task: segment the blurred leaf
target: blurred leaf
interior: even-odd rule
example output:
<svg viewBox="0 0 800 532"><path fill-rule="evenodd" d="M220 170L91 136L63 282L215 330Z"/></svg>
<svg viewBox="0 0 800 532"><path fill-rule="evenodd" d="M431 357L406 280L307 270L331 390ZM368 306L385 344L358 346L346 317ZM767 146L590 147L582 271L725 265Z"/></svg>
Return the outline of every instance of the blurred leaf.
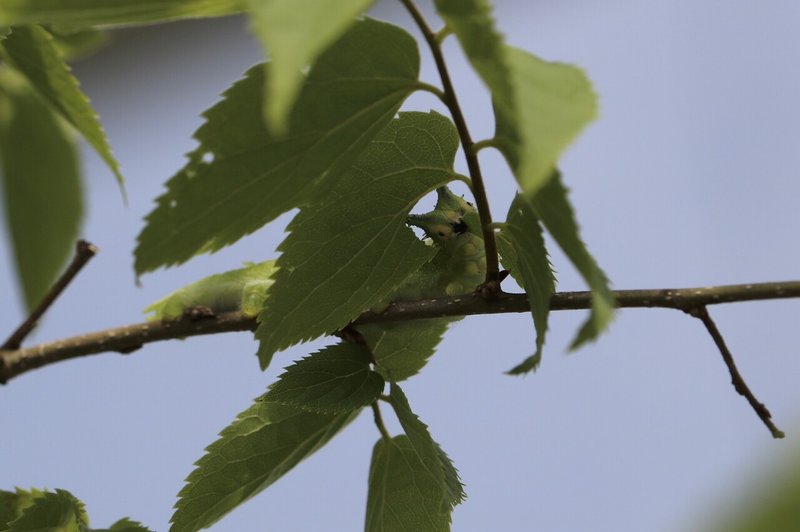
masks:
<svg viewBox="0 0 800 532"><path fill-rule="evenodd" d="M450 321L445 319L431 319L406 322L358 325L358 329L366 341L372 352L376 362L376 370L387 380L391 382L397 382L405 380L418 373L434 353L444 334L449 325Z"/></svg>
<svg viewBox="0 0 800 532"><path fill-rule="evenodd" d="M445 500L447 506L446 511L451 512L453 507L461 503L466 497L463 485L452 462L446 454L430 435L428 428L411 409L406 396L400 387L393 382L389 398L404 431L422 463L430 475L440 481L445 489L447 496Z"/></svg>
<svg viewBox="0 0 800 532"><path fill-rule="evenodd" d="M6 68L0 72L0 171L4 191L5 211L18 274L27 309L36 306L56 279L75 246L83 210L83 203L76 148L72 133L21 76Z"/></svg>
<svg viewBox="0 0 800 532"><path fill-rule="evenodd" d="M382 439L377 442L373 450L369 479L369 485L365 531L370 532L398 532L419 531L434 532L450 530L450 512L445 510L445 487L439 479L434 478L421 460L417 451L407 436L401 435L388 440Z"/></svg>
<svg viewBox="0 0 800 532"><path fill-rule="evenodd" d="M200 252L213 252L256 230L281 214L324 194L327 188L320 185L334 183L351 165L368 143L391 119L417 82L419 60L415 40L400 28L368 19L357 23L317 60L309 75L291 115L288 136L275 139L266 131L262 116L263 66L254 67L225 93L222 101L205 113L206 123L194 134L201 145L189 155L190 162L167 183L168 191L157 200L158 207L146 217L147 224L139 236L136 252L136 271L140 273L183 262Z"/></svg>
<svg viewBox="0 0 800 532"><path fill-rule="evenodd" d="M516 105L512 108L495 98L496 127L495 142L508 161L525 195L531 198L549 181L561 153L597 115L597 99L590 82L582 70L570 65L544 61L526 51L505 46L507 64L510 70Z"/></svg>
<svg viewBox="0 0 800 532"><path fill-rule="evenodd" d="M301 461L320 448L357 416L358 411L342 414L317 414L258 399L255 404L239 415L232 425L223 430L219 439L207 448L207 452L196 464L196 469L188 476L186 486L181 490L172 521L171 532L195 531L209 526L233 509L279 479Z"/></svg>
<svg viewBox="0 0 800 532"><path fill-rule="evenodd" d="M152 319L171 319L180 318L188 308L207 307L216 314L241 310L244 315L251 317L256 316L260 311L268 294L268 289L273 283L271 277L275 270L275 260L271 260L260 263L248 263L242 268L209 276L175 291L144 309L144 313L153 312Z"/></svg>
<svg viewBox="0 0 800 532"><path fill-rule="evenodd" d="M263 400L289 405L312 412L323 413L343 413L359 409L377 400L384 388L384 380L380 375L370 369L370 353L365 347L352 343L340 343L323 349L291 365L270 388Z"/></svg>
<svg viewBox="0 0 800 532"><path fill-rule="evenodd" d="M302 209L289 226L290 234L279 247L282 254L277 263L279 268L256 335L261 341L259 356L263 369L274 353L296 343L338 330L367 309L385 300L408 277L432 257L436 250L421 242L405 224L410 209L427 193L451 179L453 161L458 144L457 134L451 121L437 113L409 112L392 121L370 144L349 172L325 198Z"/></svg>
<svg viewBox="0 0 800 532"><path fill-rule="evenodd" d="M579 230L573 211L567 196L568 192L562 183L560 173L554 172L553 176L543 188L529 201L536 214L587 283L592 292L592 306L590 315L579 331L570 348L575 349L587 341L595 339L608 325L612 319L615 306L615 301L606 276L589 252L580 237Z"/></svg>
<svg viewBox="0 0 800 532"><path fill-rule="evenodd" d="M797 532L800 528L800 447L795 443L793 448L788 454L783 456L783 461L759 479L747 479L743 485L747 490L745 496L737 501L732 509L718 516L717 525L707 527L706 530L717 532Z"/></svg>
<svg viewBox="0 0 800 532"><path fill-rule="evenodd" d="M108 32L92 28L76 29L60 26L49 26L45 29L53 36L56 45L59 49L64 57L68 59L81 58L91 54L107 43L109 39Z"/></svg>
<svg viewBox="0 0 800 532"><path fill-rule="evenodd" d="M0 45L11 66L24 75L45 101L77 130L97 152L113 172L121 187L123 182L118 163L112 154L102 127L86 95L81 91L78 81L71 73L51 35L39 26L16 26L13 31Z"/></svg>
<svg viewBox="0 0 800 532"><path fill-rule="evenodd" d="M9 524L9 532L84 532L88 526L88 519L85 512L83 503L65 490L57 490L53 492L44 492L35 496L31 505L25 508L21 516Z"/></svg>
<svg viewBox="0 0 800 532"><path fill-rule="evenodd" d="M106 25L120 25L149 23L183 18L214 17L240 12L243 8L242 0L3 0L0 4L0 24L8 25L27 24L61 24L79 27Z"/></svg>
<svg viewBox="0 0 800 532"><path fill-rule="evenodd" d="M11 28L6 26L0 26L0 41L4 40L11 32Z"/></svg>
<svg viewBox="0 0 800 532"><path fill-rule="evenodd" d="M545 246L541 226L532 208L519 193L514 199L509 210L502 232L498 235L498 243L504 262L527 293L536 331L536 353L508 372L511 374L520 374L535 370L540 361L548 323L550 299L555 290L555 279Z"/></svg>
<svg viewBox="0 0 800 532"><path fill-rule="evenodd" d="M365 12L375 0L248 0L252 23L252 30L263 44L270 59L266 66L268 72L264 103L264 115L270 130L278 134L285 133L290 112L296 99L304 78L303 69L314 63L318 56L344 33L355 21L357 16Z"/></svg>
<svg viewBox="0 0 800 532"><path fill-rule="evenodd" d="M108 529L98 530L96 529L91 532L151 532L150 529L138 522L130 520L129 518L123 518L116 522Z"/></svg>
<svg viewBox="0 0 800 532"><path fill-rule="evenodd" d="M41 491L35 490L22 490L18 488L13 492L0 490L0 532L5 532L9 529L8 524L21 516L24 510L33 504L34 497L43 495Z"/></svg>

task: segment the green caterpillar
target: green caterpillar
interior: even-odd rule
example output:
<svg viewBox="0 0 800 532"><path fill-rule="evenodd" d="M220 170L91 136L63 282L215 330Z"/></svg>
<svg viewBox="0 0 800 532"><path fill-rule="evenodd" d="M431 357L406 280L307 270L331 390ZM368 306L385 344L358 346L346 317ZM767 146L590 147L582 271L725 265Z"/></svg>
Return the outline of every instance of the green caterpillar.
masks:
<svg viewBox="0 0 800 532"><path fill-rule="evenodd" d="M433 211L425 214L408 216L407 223L420 228L424 231L431 245L437 247L438 251L434 258L404 283L387 301L408 301L470 292L483 281L485 273L485 252L480 234L477 213L472 205L443 186L437 189L437 202ZM247 316L255 316L261 311L276 269L274 259L260 263L249 263L242 268L210 276L179 289L154 303L145 309L145 313L152 313L151 319L178 319L194 309L201 309L210 315L241 310Z"/></svg>
<svg viewBox="0 0 800 532"><path fill-rule="evenodd" d="M153 312L151 319L176 319L195 309L202 309L211 315L235 311L240 311L248 317L254 317L260 312L267 297L267 290L273 283L272 276L275 270L275 259L259 263L248 263L242 268L210 276L179 289L147 307L145 313Z"/></svg>

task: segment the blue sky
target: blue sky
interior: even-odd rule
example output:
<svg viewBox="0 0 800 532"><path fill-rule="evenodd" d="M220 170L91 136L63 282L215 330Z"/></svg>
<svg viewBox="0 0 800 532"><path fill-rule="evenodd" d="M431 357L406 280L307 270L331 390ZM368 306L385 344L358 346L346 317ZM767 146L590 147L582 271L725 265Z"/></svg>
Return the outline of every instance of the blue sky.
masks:
<svg viewBox="0 0 800 532"><path fill-rule="evenodd" d="M471 317L455 325L426 369L404 387L412 406L459 467L470 497L454 514L454 531L691 530L707 516L735 505L754 475L795 448L800 427L800 365L795 330L800 302L788 300L731 305L711 309L751 387L790 436L775 442L731 385L721 358L699 323L673 310L623 310L600 341L570 355L564 353L584 314L554 313L542 367L537 374L517 379L502 374L533 351L533 331L529 314ZM617 288L684 287L800 278L797 199L800 195L800 43L797 36L800 8L796 2L585 1L527 2L499 0L496 16L509 41L549 59L578 64L587 70L601 98L601 116L567 153L561 165L589 246ZM258 372L254 341L245 333L152 344L130 355L106 354L55 365L26 375L0 389L0 487L65 487L84 500L97 527L126 515L165 531L175 497L204 447L292 361L327 342L298 346L276 357L267 373ZM201 111L262 54L239 18L148 27L121 36L106 49L74 67L102 119L128 181L129 205L124 207L109 170L88 149L84 159L89 206L83 235L102 250L48 314L34 341L44 341L142 320L142 309L168 291L203 276L274 255L288 216L216 255L200 257L179 268L148 274L137 288L131 264L135 238L165 180L182 165ZM369 457L378 435L367 412L334 441L273 486L220 522L214 530L357 530L363 527ZM493 126L488 97L450 38L445 46L475 139L491 137ZM516 187L500 156L487 150L480 154L496 219L503 216ZM0 246L0 328L9 332L23 317L6 246ZM583 289L582 282L558 251L553 252L561 290ZM393 3L383 3L374 15L408 27L409 18ZM439 108L431 96L409 99L407 109ZM425 80L439 81L423 48Z"/></svg>

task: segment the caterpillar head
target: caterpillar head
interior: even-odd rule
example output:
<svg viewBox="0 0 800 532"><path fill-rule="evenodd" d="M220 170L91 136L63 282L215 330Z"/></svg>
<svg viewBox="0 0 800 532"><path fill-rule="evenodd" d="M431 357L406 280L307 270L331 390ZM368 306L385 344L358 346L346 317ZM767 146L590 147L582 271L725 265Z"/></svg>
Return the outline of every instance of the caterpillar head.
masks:
<svg viewBox="0 0 800 532"><path fill-rule="evenodd" d="M421 228L432 241L437 244L441 244L451 239L455 236L463 233L467 231L466 223L459 219L455 221L444 211L440 210L435 210L428 213L417 215L409 215L406 222L410 225Z"/></svg>

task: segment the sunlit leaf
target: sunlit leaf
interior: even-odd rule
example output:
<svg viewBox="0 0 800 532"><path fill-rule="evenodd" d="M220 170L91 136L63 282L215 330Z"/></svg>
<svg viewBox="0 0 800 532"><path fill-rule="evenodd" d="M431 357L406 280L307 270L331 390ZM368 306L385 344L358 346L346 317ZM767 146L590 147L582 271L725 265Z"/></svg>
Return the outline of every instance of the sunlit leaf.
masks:
<svg viewBox="0 0 800 532"><path fill-rule="evenodd" d="M0 532L5 532L9 530L8 523L12 522L20 517L25 509L32 505L35 497L42 495L42 492L35 490L25 490L17 489L13 492L0 490Z"/></svg>
<svg viewBox="0 0 800 532"><path fill-rule="evenodd" d="M24 509L22 515L17 519L8 524L10 532L84 532L88 526L88 519L85 512L83 503L68 492L63 490L57 490L53 492L45 492L35 496L31 505Z"/></svg>
<svg viewBox="0 0 800 532"><path fill-rule="evenodd" d="M62 24L80 27L103 25L117 25L149 23L184 18L213 17L237 13L243 9L243 1L239 0L3 0L0 4L0 24L8 25L29 24Z"/></svg>
<svg viewBox="0 0 800 532"><path fill-rule="evenodd" d="M304 410L321 413L336 413L353 411L374 402L382 393L384 386L384 381L379 374L370 369L370 351L358 344L345 342L325 348L291 365L270 388L264 399L270 401L293 406Z"/></svg>
<svg viewBox="0 0 800 532"><path fill-rule="evenodd" d="M582 70L571 65L545 61L526 51L507 46L505 55L510 72L516 104L513 108L495 99L496 127L495 142L508 161L525 195L531 198L548 182L561 153L597 115L597 97L588 79Z"/></svg>
<svg viewBox="0 0 800 532"><path fill-rule="evenodd" d="M370 532L401 532L416 531L437 532L450 530L450 512L445 510L446 489L440 480L431 475L408 437L403 434L388 440L382 439L377 442L373 450L369 479L369 487L365 531Z"/></svg>
<svg viewBox="0 0 800 532"><path fill-rule="evenodd" d="M496 122L495 143L508 160L524 193L530 197L547 182L561 153L597 114L597 98L588 79L581 69L571 65L545 61L528 52L506 45L503 38L495 28L490 5L486 0L435 0L437 10L457 37L468 59L491 91L495 108Z"/></svg>
<svg viewBox="0 0 800 532"><path fill-rule="evenodd" d="M71 73L51 35L39 26L17 26L9 36L0 44L0 48L12 66L24 75L45 101L77 130L97 152L110 168L122 186L123 178L119 170L119 165L113 155L99 120L87 97L82 91L77 80Z"/></svg>
<svg viewBox="0 0 800 532"><path fill-rule="evenodd" d="M535 353L520 364L509 371L510 374L520 374L535 370L540 360L548 323L550 299L555 290L555 278L550 264L539 221L533 210L523 196L517 195L511 205L503 229L498 238L498 242L505 264L511 271L515 278L527 293L536 331L536 344Z"/></svg>
<svg viewBox="0 0 800 532"><path fill-rule="evenodd" d="M425 194L452 179L452 165L459 139L451 122L435 112L428 113L403 113L379 134L333 191L323 200L303 208L289 226L290 234L279 247L282 254L277 263L279 268L256 335L261 341L259 357L264 368L272 354L293 344L338 330L364 311L385 300L409 275L417 270L434 255L435 249L421 242L405 224L409 211Z"/></svg>
<svg viewBox="0 0 800 532"><path fill-rule="evenodd" d="M445 500L448 512L466 498L463 485L452 462L446 454L430 435L427 425L414 414L402 389L397 384L391 384L390 400L400 423L411 444L430 475L441 481L448 496Z"/></svg>
<svg viewBox="0 0 800 532"><path fill-rule="evenodd" d="M186 486L181 490L172 521L171 532L195 531L209 526L233 509L279 479L301 461L320 448L357 416L358 411L341 414L318 414L258 399L255 404L240 414L234 422L222 432L219 439L207 448L207 452L196 464L196 469L188 476Z"/></svg>
<svg viewBox="0 0 800 532"><path fill-rule="evenodd" d="M605 329L612 319L615 305L615 299L609 285L608 279L588 250L580 237L579 230L574 213L568 199L568 191L562 183L560 173L554 172L553 178L529 201L536 215L576 268L592 291L592 306L590 316L582 326L570 347L576 349L585 342L594 339Z"/></svg>
<svg viewBox="0 0 800 532"><path fill-rule="evenodd" d="M265 117L271 130L277 133L285 132L290 111L295 102L304 77L302 72L304 68L312 64L322 52L345 32L355 21L356 17L366 11L375 0L248 0L252 21L252 30L265 47L270 60L266 65L268 72L264 106Z"/></svg>
<svg viewBox="0 0 800 532"><path fill-rule="evenodd" d="M291 114L288 135L277 140L266 131L262 116L264 67L257 66L225 93L222 101L205 113L206 123L194 134L201 145L189 155L190 162L167 183L168 191L158 199L156 209L147 216L147 224L140 235L136 252L136 271L140 273L186 261L197 253L215 251L254 231L283 213L318 197L347 170L366 145L391 119L417 82L419 59L415 40L402 29L368 19L357 23L319 58L310 72Z"/></svg>
<svg viewBox="0 0 800 532"><path fill-rule="evenodd" d="M0 72L0 171L2 182L4 205L17 270L26 306L29 310L38 303L49 289L74 249L83 212L83 203L76 147L72 132L20 75L7 69Z"/></svg>

